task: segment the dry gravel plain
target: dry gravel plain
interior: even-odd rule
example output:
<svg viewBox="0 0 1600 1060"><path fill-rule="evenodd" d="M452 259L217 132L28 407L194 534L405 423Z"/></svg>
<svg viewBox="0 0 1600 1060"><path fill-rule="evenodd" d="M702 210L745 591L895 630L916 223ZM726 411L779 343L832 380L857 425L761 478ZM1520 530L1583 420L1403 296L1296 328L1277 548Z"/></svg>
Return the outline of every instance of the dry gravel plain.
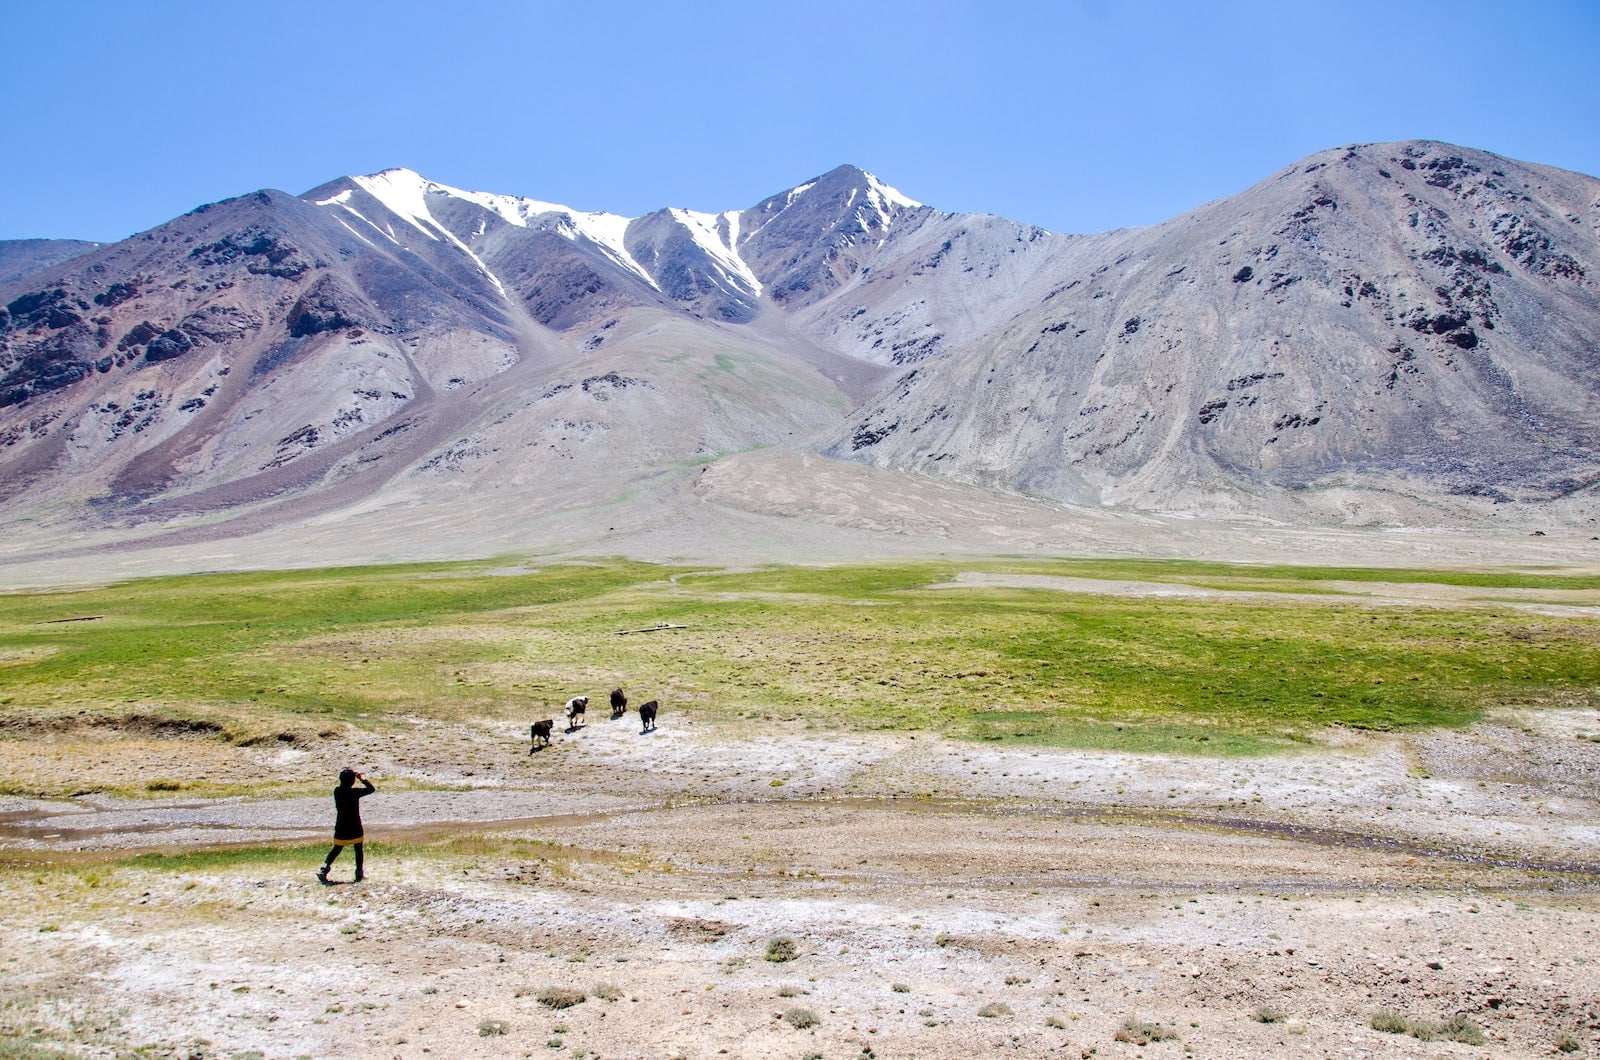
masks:
<svg viewBox="0 0 1600 1060"><path fill-rule="evenodd" d="M1322 748L1259 759L1196 759L994 747L922 736L833 733L798 722L711 724L668 708L655 734L601 714L534 755L517 727L415 724L383 734L352 730L278 747L236 747L210 737L136 738L95 728L0 742L0 766L14 779L75 768L86 790L174 776L277 787L278 797L0 800L0 1019L17 1055L300 1056L868 1057L1587 1056L1600 1055L1600 713L1585 708L1498 716L1467 732L1414 735L1331 733ZM321 788L347 762L373 774L380 792L367 801L369 879L352 885L348 855L325 888L313 878L332 804ZM1376 1031L1371 1020L1382 1009L1424 1025L1462 1016L1483 1032L1483 1045ZM267 850L182 864L132 854Z"/></svg>

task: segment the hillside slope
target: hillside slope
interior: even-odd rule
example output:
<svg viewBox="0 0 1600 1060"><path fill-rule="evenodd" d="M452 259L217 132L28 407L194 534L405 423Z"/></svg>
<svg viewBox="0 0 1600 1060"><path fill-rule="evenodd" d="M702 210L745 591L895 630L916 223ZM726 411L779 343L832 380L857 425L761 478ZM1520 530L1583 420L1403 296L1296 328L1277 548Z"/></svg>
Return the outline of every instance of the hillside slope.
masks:
<svg viewBox="0 0 1600 1060"><path fill-rule="evenodd" d="M1600 472L1600 181L1437 143L1356 146L1318 154L1240 194L1156 226L1074 246L1057 267L1050 290L1004 326L942 359L903 374L826 448L832 455L1074 501L1159 509L1256 510L1298 518L1407 520L1426 507L1462 512L1514 501L1591 509Z"/></svg>

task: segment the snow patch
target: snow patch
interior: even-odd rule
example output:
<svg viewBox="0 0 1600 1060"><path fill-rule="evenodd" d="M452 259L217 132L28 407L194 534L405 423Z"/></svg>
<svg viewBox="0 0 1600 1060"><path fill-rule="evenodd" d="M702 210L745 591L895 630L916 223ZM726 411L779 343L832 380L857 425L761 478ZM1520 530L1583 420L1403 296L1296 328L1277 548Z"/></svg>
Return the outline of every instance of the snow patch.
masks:
<svg viewBox="0 0 1600 1060"><path fill-rule="evenodd" d="M881 202L911 209L922 208L925 204L913 199L896 189L884 183L871 173L865 173L869 189L869 195L875 195Z"/></svg>
<svg viewBox="0 0 1600 1060"><path fill-rule="evenodd" d="M581 237L596 245L618 264L637 275L652 287L660 290L655 281L624 247L625 232L633 219L611 213L578 211L563 205L535 199L464 190L434 183L432 187L443 193L470 202L494 213L507 223L524 228L529 227L536 219L553 215L557 220L557 229L564 237L575 240Z"/></svg>
<svg viewBox="0 0 1600 1060"><path fill-rule="evenodd" d="M764 288L754 272L736 250L739 231L739 218L736 212L712 214L676 208L669 211L670 216L688 230L694 242L710 256L728 276L753 293L759 295Z"/></svg>

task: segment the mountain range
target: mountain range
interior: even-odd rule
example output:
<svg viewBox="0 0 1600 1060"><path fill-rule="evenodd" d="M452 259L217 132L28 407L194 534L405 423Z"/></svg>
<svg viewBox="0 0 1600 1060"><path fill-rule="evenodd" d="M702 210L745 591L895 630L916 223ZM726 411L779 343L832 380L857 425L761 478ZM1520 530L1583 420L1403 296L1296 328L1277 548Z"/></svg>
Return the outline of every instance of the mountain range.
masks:
<svg viewBox="0 0 1600 1060"><path fill-rule="evenodd" d="M235 543L219 563L250 562L252 540L304 558L401 557L525 549L625 552L680 527L665 555L701 552L681 539L718 512L726 548L782 523L1013 547L985 530L983 511L1027 511L1032 521L1247 519L1289 528L1472 526L1586 532L1600 511L1600 180L1439 142L1340 146L1295 163L1243 192L1151 227L1073 236L994 216L940 212L847 165L742 209L713 214L673 208L633 218L439 184L405 169L335 180L299 196L267 190L208 205L119 243L0 241L0 485L5 562Z"/></svg>

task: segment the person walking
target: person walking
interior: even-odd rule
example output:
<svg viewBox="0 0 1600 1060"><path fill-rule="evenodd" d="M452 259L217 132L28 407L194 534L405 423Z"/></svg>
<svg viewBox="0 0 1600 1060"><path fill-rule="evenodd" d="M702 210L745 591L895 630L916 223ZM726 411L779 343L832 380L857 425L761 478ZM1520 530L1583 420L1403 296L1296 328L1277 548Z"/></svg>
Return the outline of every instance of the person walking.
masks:
<svg viewBox="0 0 1600 1060"><path fill-rule="evenodd" d="M375 791L374 785L360 773L350 768L344 768L339 775L340 784L333 793L336 810L333 845L317 873L320 882L327 885L329 870L344 846L353 846L355 861L354 882L361 882L364 878L363 847L364 835L360 812L359 800ZM358 779L363 787L354 787Z"/></svg>

